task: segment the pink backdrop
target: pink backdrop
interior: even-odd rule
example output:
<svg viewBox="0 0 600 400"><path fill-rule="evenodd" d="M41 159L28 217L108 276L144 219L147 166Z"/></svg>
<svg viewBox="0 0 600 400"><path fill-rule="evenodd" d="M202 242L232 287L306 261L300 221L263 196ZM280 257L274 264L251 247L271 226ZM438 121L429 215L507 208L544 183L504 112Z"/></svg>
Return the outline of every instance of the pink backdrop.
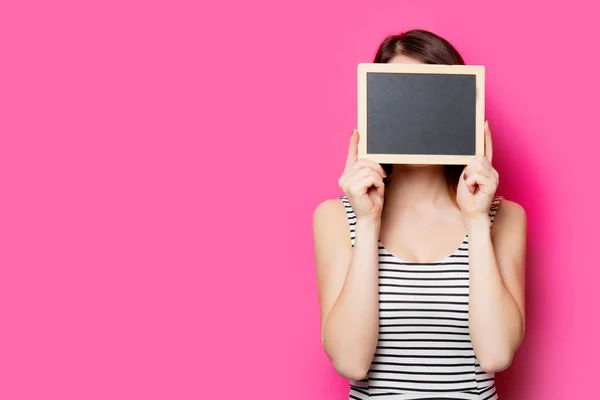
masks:
<svg viewBox="0 0 600 400"><path fill-rule="evenodd" d="M598 219L595 193L598 180L591 166L598 143L597 13L592 2L460 1L221 1L67 1L0 1L0 399L345 399L348 383L336 375L321 348L311 237L311 214L318 201L340 194L336 185L356 116L355 65L370 60L384 35L415 27L429 28L452 41L469 63L487 65L487 115L494 133L495 162L501 176L500 193L524 205L529 215L528 335L511 369L497 378L503 399L571 399L596 397L594 370L599 356L596 338L598 261L591 229Z"/></svg>

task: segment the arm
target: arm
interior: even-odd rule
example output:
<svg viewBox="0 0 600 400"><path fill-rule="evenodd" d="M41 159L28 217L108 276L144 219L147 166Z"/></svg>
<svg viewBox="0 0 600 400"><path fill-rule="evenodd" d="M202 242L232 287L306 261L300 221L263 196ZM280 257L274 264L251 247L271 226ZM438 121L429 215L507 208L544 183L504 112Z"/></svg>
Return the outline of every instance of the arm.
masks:
<svg viewBox="0 0 600 400"><path fill-rule="evenodd" d="M497 372L508 368L523 338L525 326L524 287L525 276L526 230L526 217L523 208L515 203L504 200L498 209L491 231L489 217L485 215L467 222L469 238L470 276L469 325L473 347L483 369L487 372Z"/></svg>
<svg viewBox="0 0 600 400"><path fill-rule="evenodd" d="M338 198L321 203L315 210L313 217L313 227L314 247L321 320L321 336L324 349L339 374L349 379L358 380L363 379L367 373L377 346L379 322L378 283L378 246L379 222L367 220L357 222L355 229L355 248L351 246L347 216L342 202Z"/></svg>

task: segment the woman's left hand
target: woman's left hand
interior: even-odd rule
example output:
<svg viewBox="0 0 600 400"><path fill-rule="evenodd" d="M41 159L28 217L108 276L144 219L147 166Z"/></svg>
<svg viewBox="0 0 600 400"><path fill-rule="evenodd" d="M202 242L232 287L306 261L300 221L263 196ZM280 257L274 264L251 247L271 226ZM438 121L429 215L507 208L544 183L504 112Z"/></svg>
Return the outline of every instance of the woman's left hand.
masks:
<svg viewBox="0 0 600 400"><path fill-rule="evenodd" d="M489 211L497 189L499 181L499 177L498 173L492 166L492 147L491 132L487 120L484 127L485 151L485 156L477 156L465 167L459 181L457 189L457 202L466 220L470 221L482 218L488 218Z"/></svg>

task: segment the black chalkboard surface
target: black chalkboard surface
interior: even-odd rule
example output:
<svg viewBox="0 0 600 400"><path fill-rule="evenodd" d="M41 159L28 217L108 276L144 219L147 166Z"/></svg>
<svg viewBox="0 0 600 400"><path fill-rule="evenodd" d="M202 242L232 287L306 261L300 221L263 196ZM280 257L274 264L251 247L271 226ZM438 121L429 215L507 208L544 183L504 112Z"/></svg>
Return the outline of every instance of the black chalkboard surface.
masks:
<svg viewBox="0 0 600 400"><path fill-rule="evenodd" d="M455 65L360 63L358 67L358 127L360 134L359 157L368 158L381 163L438 164L466 164L476 155L483 154L484 104L484 67Z"/></svg>

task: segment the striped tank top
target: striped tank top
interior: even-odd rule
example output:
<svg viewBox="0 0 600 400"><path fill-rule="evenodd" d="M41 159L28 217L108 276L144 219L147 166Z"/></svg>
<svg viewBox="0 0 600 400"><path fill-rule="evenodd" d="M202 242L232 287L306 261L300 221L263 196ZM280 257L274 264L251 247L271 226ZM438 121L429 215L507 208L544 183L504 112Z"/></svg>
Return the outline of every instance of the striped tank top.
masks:
<svg viewBox="0 0 600 400"><path fill-rule="evenodd" d="M468 322L469 280L468 235L456 251L444 260L432 263L410 263L395 257L379 243L379 337L375 353L367 375L362 381L350 380L349 399L359 400L374 397L381 400L457 399L472 400L497 400L494 375L482 370L473 350L470 338ZM338 196L344 203L349 222L352 245L354 247L356 218L347 196ZM489 213L492 224L502 197L496 196Z"/></svg>

